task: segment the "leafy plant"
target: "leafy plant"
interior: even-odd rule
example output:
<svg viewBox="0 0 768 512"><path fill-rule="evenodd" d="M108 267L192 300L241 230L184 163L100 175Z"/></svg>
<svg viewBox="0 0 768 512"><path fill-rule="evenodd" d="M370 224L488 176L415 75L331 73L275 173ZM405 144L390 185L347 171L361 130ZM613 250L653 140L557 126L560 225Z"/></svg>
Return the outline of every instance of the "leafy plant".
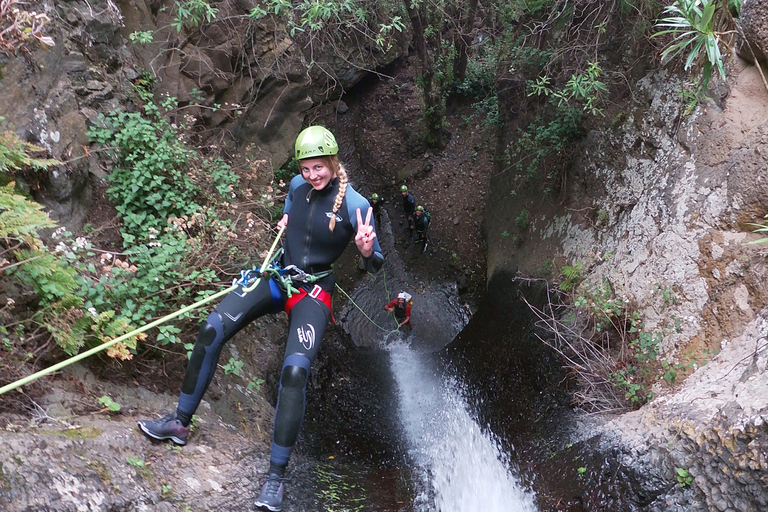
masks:
<svg viewBox="0 0 768 512"><path fill-rule="evenodd" d="M30 200L15 191L15 182L11 182L5 186L0 188L0 238L5 240L18 239L31 248L40 248L42 245L38 234L38 230L56 225L43 211L43 206ZM2 143L0 143L0 152L2 152Z"/></svg>
<svg viewBox="0 0 768 512"><path fill-rule="evenodd" d="M579 262L574 266L565 265L561 269L561 273L564 278L559 285L560 290L568 292L573 291L576 287L583 279L583 273L584 269L583 264Z"/></svg>
<svg viewBox="0 0 768 512"><path fill-rule="evenodd" d="M213 6L204 0L188 0L181 2L175 0L176 14L175 19L170 25L176 29L178 34L184 28L198 27L204 22L210 23L215 18L219 11L219 9Z"/></svg>
<svg viewBox="0 0 768 512"><path fill-rule="evenodd" d="M225 375L234 374L241 377L242 368L244 365L244 363L232 357L231 356L227 364L223 366L225 373Z"/></svg>
<svg viewBox="0 0 768 512"><path fill-rule="evenodd" d="M693 481L693 478L686 469L678 467L677 466L676 471L677 480L681 487L687 487L691 485Z"/></svg>
<svg viewBox="0 0 768 512"><path fill-rule="evenodd" d="M515 223L519 230L523 231L527 230L530 225L530 215L527 209L523 208L520 212L515 219Z"/></svg>
<svg viewBox="0 0 768 512"><path fill-rule="evenodd" d="M160 231L165 227L170 216L180 217L196 213L201 206L196 199L199 190L191 180L185 168L191 153L178 140L178 136L166 121L157 117L153 120L144 117L139 113L118 113L109 116L99 115L98 126L91 129L90 136L96 142L116 149L117 164L109 178L110 186L107 192L121 216L124 226L123 235L126 246L133 245L137 238L145 238L150 228ZM149 114L154 117L156 110L148 109Z"/></svg>
<svg viewBox="0 0 768 512"><path fill-rule="evenodd" d="M258 391L262 388L260 387L265 383L264 379L258 378L253 378L248 382L247 387L248 390L254 389Z"/></svg>
<svg viewBox="0 0 768 512"><path fill-rule="evenodd" d="M20 140L18 136L11 130L0 132L0 172L8 172L21 170L26 167L30 167L36 170L41 170L46 169L54 165L61 165L60 161L54 159L40 158L32 156L36 153L44 152L44 149L25 141ZM4 118L0 117L0 123Z"/></svg>
<svg viewBox="0 0 768 512"><path fill-rule="evenodd" d="M768 214L764 218L765 220L759 223L752 223L748 224L756 228L752 232L759 233L763 233L768 232ZM747 242L743 245L751 245L760 244L768 242L768 237L764 237L753 241Z"/></svg>
<svg viewBox="0 0 768 512"><path fill-rule="evenodd" d="M136 468L143 468L146 466L146 462L141 458L136 456L128 456L125 460L129 463L128 464Z"/></svg>
<svg viewBox="0 0 768 512"><path fill-rule="evenodd" d="M109 396L105 395L100 397L98 401L99 405L104 407L113 412L120 411L121 407L120 403L114 402Z"/></svg>
<svg viewBox="0 0 768 512"><path fill-rule="evenodd" d="M508 151L508 159L509 167L516 171L524 180L533 181L539 175L541 170L546 169L545 174L541 180L545 193L549 193L557 184L560 174L568 160L568 147L580 135L581 117L581 111L564 105L556 108L556 112L550 121L546 121L541 116L537 116L527 127L518 131L517 139L513 141Z"/></svg>
<svg viewBox="0 0 768 512"><path fill-rule="evenodd" d="M659 21L655 26L660 30L651 37L672 35L672 40L667 44L662 52L662 64L667 63L685 51L687 51L684 68L687 72L699 63L703 69L700 79L700 92L704 93L711 79L713 69L717 71L722 79L726 78L720 45L729 46L726 36L734 32L730 30L718 30L733 23L728 5L734 3L723 0L678 0L673 4L665 7L664 12L667 16Z"/></svg>
<svg viewBox="0 0 768 512"><path fill-rule="evenodd" d="M572 75L562 89L552 89L551 84L551 78L545 75L538 78L534 81L529 83L529 96L540 95L556 99L558 108L570 103L581 104L583 110L593 115L602 115L602 109L598 106L608 91L607 85L599 79L602 74L602 69L598 62L590 62L587 67L582 73Z"/></svg>
<svg viewBox="0 0 768 512"><path fill-rule="evenodd" d="M153 35L152 31L135 31L129 35L130 40L139 44L150 44L153 40Z"/></svg>

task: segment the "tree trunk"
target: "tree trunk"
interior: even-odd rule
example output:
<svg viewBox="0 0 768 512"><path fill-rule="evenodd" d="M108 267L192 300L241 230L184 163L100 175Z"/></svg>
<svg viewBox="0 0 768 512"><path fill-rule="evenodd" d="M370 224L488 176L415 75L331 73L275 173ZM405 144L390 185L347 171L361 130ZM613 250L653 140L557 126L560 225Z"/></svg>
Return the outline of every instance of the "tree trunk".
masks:
<svg viewBox="0 0 768 512"><path fill-rule="evenodd" d="M434 73L434 67L425 36L422 20L421 10L425 8L424 2L417 8L413 7L410 0L403 0L413 28L413 43L421 64L420 85L422 89L424 106L424 120L426 127L426 141L428 146L442 148L443 144L443 134L442 127L444 115L439 91L435 92L433 83Z"/></svg>
<svg viewBox="0 0 768 512"><path fill-rule="evenodd" d="M461 25L461 31L458 35L455 41L456 57L454 68L454 74L457 81L462 81L466 78L466 73L468 57L468 49L471 44L471 34L477 12L478 0L470 0L468 6L467 13Z"/></svg>

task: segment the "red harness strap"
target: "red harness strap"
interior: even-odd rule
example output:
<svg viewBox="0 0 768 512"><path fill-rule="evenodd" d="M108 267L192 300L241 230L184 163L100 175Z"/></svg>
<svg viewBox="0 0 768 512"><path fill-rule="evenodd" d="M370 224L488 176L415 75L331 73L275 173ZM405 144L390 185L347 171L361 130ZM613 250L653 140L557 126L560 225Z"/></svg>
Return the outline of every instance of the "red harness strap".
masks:
<svg viewBox="0 0 768 512"><path fill-rule="evenodd" d="M316 284L312 290L308 292L303 288L299 288L298 293L293 293L291 297L287 299L284 306L284 310L288 315L291 309L301 300L306 296L314 298L325 304L328 308L331 315L331 320L335 325L335 318L333 317L332 302L332 298L329 293Z"/></svg>

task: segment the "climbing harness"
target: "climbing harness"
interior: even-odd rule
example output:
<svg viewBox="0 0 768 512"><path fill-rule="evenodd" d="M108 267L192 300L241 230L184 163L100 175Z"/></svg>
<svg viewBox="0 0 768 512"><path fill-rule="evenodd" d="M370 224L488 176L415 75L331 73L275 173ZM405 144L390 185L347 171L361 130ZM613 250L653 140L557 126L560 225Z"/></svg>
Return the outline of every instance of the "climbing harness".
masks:
<svg viewBox="0 0 768 512"><path fill-rule="evenodd" d="M133 337L152 328L208 303L241 287L239 281L228 288L161 318L82 353L76 355L59 363L18 380L0 388L0 395L31 382L99 352L117 343ZM276 246L280 239L285 228L279 230L261 267L266 267L267 263L271 258ZM242 290L247 293L255 289L261 278L257 278L251 286Z"/></svg>
<svg viewBox="0 0 768 512"><path fill-rule="evenodd" d="M289 265L283 268L277 263L283 254L283 249L281 248L270 261L270 262L257 269L242 270L239 279L233 280L233 285L238 285L242 287L242 293L236 292L238 295L243 296L255 288L251 283L259 280L263 277L268 277L274 279L286 292L289 299L295 293L300 292L300 287L295 287L293 283L313 284L332 273L331 269L312 274L306 272L295 265Z"/></svg>

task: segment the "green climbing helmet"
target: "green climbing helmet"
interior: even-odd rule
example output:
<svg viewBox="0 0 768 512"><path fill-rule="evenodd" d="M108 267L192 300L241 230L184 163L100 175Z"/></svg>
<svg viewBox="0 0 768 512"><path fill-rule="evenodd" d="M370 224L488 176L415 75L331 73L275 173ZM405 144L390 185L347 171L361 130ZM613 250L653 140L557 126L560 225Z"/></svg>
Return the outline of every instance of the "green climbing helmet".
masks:
<svg viewBox="0 0 768 512"><path fill-rule="evenodd" d="M406 185L402 185L400 188L401 192L406 192L408 191L408 187Z"/></svg>
<svg viewBox="0 0 768 512"><path fill-rule="evenodd" d="M373 200L377 200L379 199L379 195L377 193L373 193L371 196L372 201Z"/></svg>
<svg viewBox="0 0 768 512"><path fill-rule="evenodd" d="M418 206L417 206L415 210L418 211L424 212L422 211L424 211L424 207L420 205Z"/></svg>
<svg viewBox="0 0 768 512"><path fill-rule="evenodd" d="M338 145L333 134L327 129L321 126L310 126L302 131L298 136L295 143L295 158L299 160L338 154Z"/></svg>

